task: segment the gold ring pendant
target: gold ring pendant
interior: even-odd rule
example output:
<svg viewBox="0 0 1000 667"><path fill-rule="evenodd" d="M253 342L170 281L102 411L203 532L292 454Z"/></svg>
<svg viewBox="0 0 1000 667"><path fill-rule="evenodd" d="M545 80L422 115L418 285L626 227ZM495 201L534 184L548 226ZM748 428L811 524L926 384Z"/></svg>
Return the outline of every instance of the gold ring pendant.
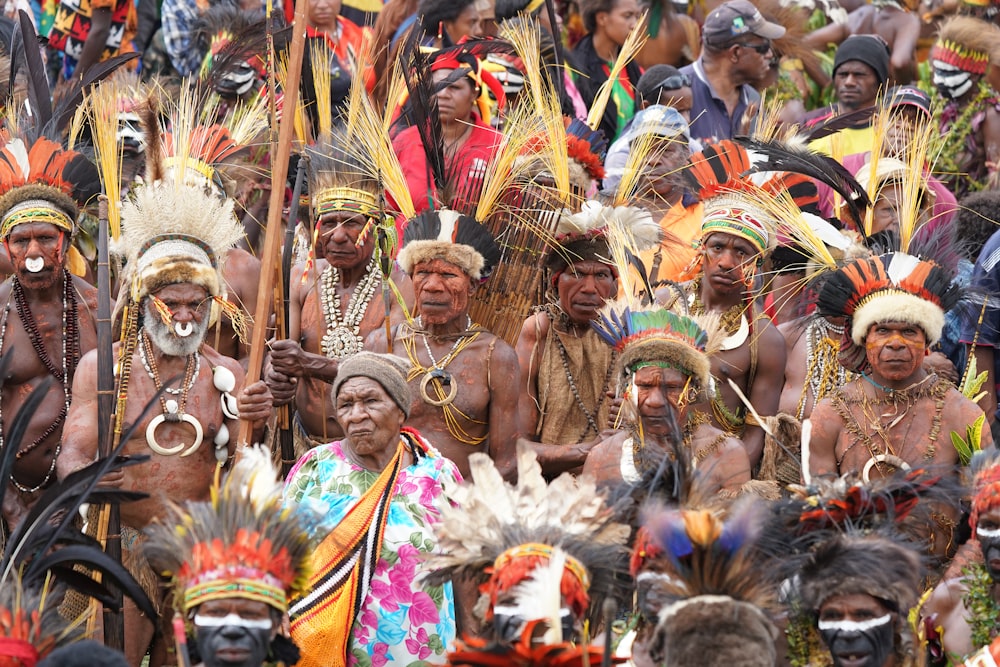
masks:
<svg viewBox="0 0 1000 667"><path fill-rule="evenodd" d="M420 384L420 391L422 400L426 403L436 407L442 407L452 404L457 394L457 383L452 382L452 376L443 370L436 368L425 374ZM444 385L449 387L449 393L444 399L436 400L431 398L427 392L427 386L431 379L437 379Z"/></svg>

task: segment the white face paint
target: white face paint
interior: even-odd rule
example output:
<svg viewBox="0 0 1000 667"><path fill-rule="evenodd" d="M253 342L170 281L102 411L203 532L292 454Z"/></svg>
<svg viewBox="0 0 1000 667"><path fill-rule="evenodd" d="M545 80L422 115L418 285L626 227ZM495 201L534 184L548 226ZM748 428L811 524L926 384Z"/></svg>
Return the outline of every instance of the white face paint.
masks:
<svg viewBox="0 0 1000 667"><path fill-rule="evenodd" d="M887 614L882 617L859 622L846 620L836 621L828 621L820 620L817 627L821 631L858 632L865 632L890 622L891 620L891 614Z"/></svg>
<svg viewBox="0 0 1000 667"><path fill-rule="evenodd" d="M977 526L976 531L977 537L983 539L996 539L1000 538L1000 528L996 529L987 529Z"/></svg>
<svg viewBox="0 0 1000 667"><path fill-rule="evenodd" d="M30 257L25 259L25 266L28 271L32 273L37 273L41 271L44 267L44 259L40 257Z"/></svg>
<svg viewBox="0 0 1000 667"><path fill-rule="evenodd" d="M180 337L185 338L189 336L193 333L194 329L193 323L189 321L190 322L179 323L181 322L175 322L174 326L174 330L176 334Z"/></svg>
<svg viewBox="0 0 1000 667"><path fill-rule="evenodd" d="M193 621L196 626L202 628L215 628L229 626L260 630L271 630L273 626L271 618L261 619L247 619L234 613L230 613L223 617L213 616L195 615Z"/></svg>
<svg viewBox="0 0 1000 667"><path fill-rule="evenodd" d="M951 99L958 99L967 92L973 86L972 74L953 65L934 59L932 63L933 74L932 79L935 86L941 94Z"/></svg>

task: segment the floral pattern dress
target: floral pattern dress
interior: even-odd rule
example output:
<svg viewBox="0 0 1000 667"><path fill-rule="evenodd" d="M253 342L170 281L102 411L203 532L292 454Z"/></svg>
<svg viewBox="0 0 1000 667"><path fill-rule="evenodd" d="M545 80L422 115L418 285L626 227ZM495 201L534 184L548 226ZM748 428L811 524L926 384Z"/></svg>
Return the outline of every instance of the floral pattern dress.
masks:
<svg viewBox="0 0 1000 667"><path fill-rule="evenodd" d="M444 664L456 634L454 602L451 584L431 585L421 580L423 558L436 548L431 526L439 520L439 505L444 502L443 484L462 480L455 464L431 450L412 465L400 471L391 500L381 552L368 596L353 626L348 661L352 667L414 666ZM379 474L350 463L338 441L310 450L294 467L285 488L286 501L312 509L318 519L312 530L319 539L335 527L377 478Z"/></svg>

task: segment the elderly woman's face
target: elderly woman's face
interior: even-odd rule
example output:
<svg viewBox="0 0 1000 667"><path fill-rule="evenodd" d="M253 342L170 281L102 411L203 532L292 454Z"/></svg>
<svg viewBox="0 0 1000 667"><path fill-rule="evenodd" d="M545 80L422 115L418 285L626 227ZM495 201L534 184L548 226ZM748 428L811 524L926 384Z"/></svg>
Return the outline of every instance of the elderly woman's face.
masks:
<svg viewBox="0 0 1000 667"><path fill-rule="evenodd" d="M405 419L404 413L377 381L365 377L354 377L341 384L335 403L337 421L343 430L354 452L360 456L368 456L377 454L395 445L399 437L399 433Z"/></svg>

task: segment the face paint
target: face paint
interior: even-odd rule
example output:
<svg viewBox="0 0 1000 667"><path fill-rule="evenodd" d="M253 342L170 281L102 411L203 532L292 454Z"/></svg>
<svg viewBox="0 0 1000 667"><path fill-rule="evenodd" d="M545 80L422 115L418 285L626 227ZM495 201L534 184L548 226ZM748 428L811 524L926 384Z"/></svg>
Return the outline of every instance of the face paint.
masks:
<svg viewBox="0 0 1000 667"><path fill-rule="evenodd" d="M537 615L519 605L494 605L494 630L499 642L511 644L518 642L528 621L534 620ZM564 607L559 610L563 637L572 637L574 633L574 620L570 609ZM544 632L544 627L538 629Z"/></svg>
<svg viewBox="0 0 1000 667"><path fill-rule="evenodd" d="M976 537L980 544L983 556L984 562L994 582L1000 582L1000 528L996 529L989 529L977 526L976 531Z"/></svg>
<svg viewBox="0 0 1000 667"><path fill-rule="evenodd" d="M884 616L860 622L847 620L829 621L819 620L818 629L824 642L830 650L835 667L881 667L892 653L894 644L894 636L891 613Z"/></svg>
<svg viewBox="0 0 1000 667"><path fill-rule="evenodd" d="M272 624L270 619L261 620L245 619L234 614L221 618L211 618L209 623L205 624L206 617L195 615L196 642L205 667L261 667L266 659L270 646L272 631ZM233 618L236 623L226 623ZM265 623L267 627L259 627Z"/></svg>
<svg viewBox="0 0 1000 667"><path fill-rule="evenodd" d="M950 99L957 99L963 96L973 85L972 74L952 65L939 60L932 60L933 75L932 80L939 93Z"/></svg>

